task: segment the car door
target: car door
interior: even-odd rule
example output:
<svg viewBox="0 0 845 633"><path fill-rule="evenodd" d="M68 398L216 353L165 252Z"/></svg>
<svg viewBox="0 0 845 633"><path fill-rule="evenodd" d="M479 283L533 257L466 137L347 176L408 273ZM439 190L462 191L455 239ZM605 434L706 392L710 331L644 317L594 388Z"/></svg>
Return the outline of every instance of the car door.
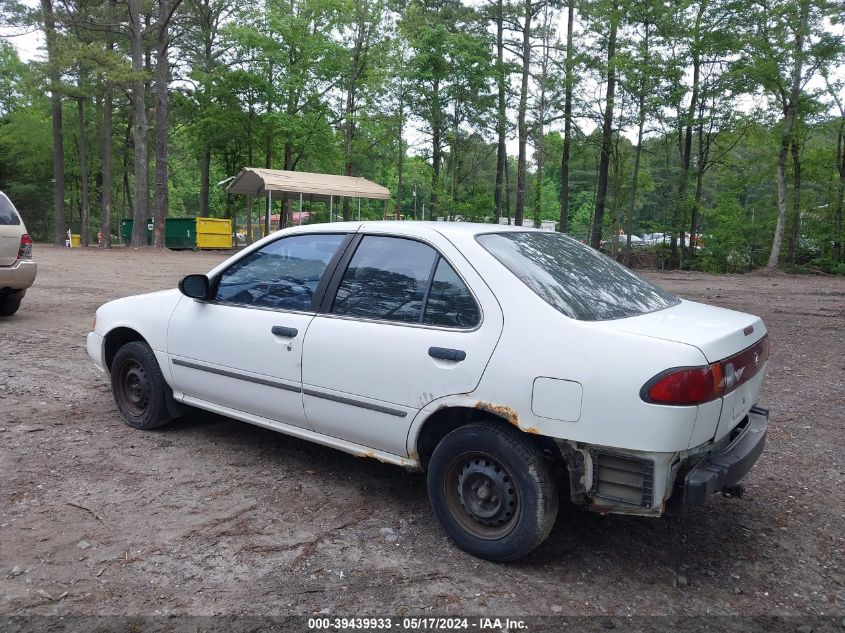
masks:
<svg viewBox="0 0 845 633"><path fill-rule="evenodd" d="M207 402L300 427L308 427L303 411L301 391L301 365L302 341L314 316L324 274L333 269L333 259L338 257L349 237L342 233L308 233L281 238L247 254L211 280L215 299L206 301L183 298L175 309L168 326L168 350L175 389L184 394L186 402Z"/></svg>
<svg viewBox="0 0 845 633"><path fill-rule="evenodd" d="M428 403L450 394L474 391L499 338L502 326L502 311L488 287L455 248L444 239L439 245L397 236L368 234L357 236L335 273L320 311L314 319L305 338L303 357L303 399L307 421L319 432L401 456L407 455L407 434L416 413Z"/></svg>

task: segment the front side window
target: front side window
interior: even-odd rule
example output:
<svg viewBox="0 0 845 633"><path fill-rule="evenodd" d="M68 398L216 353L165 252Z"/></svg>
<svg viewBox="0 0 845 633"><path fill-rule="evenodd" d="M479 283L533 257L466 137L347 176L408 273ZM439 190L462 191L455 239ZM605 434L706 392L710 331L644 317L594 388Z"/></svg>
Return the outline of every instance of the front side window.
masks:
<svg viewBox="0 0 845 633"><path fill-rule="evenodd" d="M215 297L217 301L255 307L307 311L311 309L312 298L329 263L346 237L344 234L309 234L282 238L269 244L238 261L221 275Z"/></svg>
<svg viewBox="0 0 845 633"><path fill-rule="evenodd" d="M20 219L11 202L4 194L0 193L0 225L20 225L21 223Z"/></svg>
<svg viewBox="0 0 845 633"><path fill-rule="evenodd" d="M551 305L564 314L574 319L590 321L624 318L656 311L679 304L679 299L670 293L646 281L625 267L595 250L567 236L558 233L513 231L515 232L482 234L477 237L478 242L524 283Z"/></svg>
<svg viewBox="0 0 845 633"><path fill-rule="evenodd" d="M342 279L331 311L336 314L381 320L408 322L420 322L424 298L437 256L435 250L422 243L406 239L376 236L365 236L359 245Z"/></svg>

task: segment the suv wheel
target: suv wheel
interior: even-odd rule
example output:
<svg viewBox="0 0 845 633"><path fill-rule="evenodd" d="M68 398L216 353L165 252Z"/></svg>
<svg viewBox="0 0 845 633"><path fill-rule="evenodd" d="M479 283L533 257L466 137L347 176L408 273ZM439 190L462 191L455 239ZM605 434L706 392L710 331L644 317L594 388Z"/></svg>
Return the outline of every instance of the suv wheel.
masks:
<svg viewBox="0 0 845 633"><path fill-rule="evenodd" d="M0 295L0 316L11 316L17 312L26 293L26 290L16 292L12 292L4 295Z"/></svg>
<svg viewBox="0 0 845 633"><path fill-rule="evenodd" d="M145 342L133 341L122 346L116 353L111 365L111 379L112 389L116 404L126 423L133 428L144 430L156 429L170 421L166 400L168 388L154 354L151 349Z"/></svg>
<svg viewBox="0 0 845 633"><path fill-rule="evenodd" d="M515 560L534 550L548 535L556 518L558 507L558 493L550 470L541 450L518 430L502 425L490 423L472 423L452 431L436 446L428 467L428 490L433 509L447 534L462 549L481 558L502 562Z"/></svg>

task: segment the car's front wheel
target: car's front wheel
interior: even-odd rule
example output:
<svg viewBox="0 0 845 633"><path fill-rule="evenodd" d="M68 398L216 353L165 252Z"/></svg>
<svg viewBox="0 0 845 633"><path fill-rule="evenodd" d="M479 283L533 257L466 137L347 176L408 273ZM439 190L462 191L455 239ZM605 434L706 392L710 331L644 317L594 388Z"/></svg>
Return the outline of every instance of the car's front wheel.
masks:
<svg viewBox="0 0 845 633"><path fill-rule="evenodd" d="M558 494L550 469L540 449L521 432L503 424L487 423L473 423L451 431L436 447L428 466L428 490L433 509L447 534L462 549L481 558L501 562L516 560L534 550L548 535L554 523L558 508Z"/></svg>
<svg viewBox="0 0 845 633"><path fill-rule="evenodd" d="M127 424L135 429L148 430L158 428L171 420L167 406L167 386L155 356L149 345L141 341L132 341L122 346L116 353L111 365L111 381L113 394L118 408Z"/></svg>

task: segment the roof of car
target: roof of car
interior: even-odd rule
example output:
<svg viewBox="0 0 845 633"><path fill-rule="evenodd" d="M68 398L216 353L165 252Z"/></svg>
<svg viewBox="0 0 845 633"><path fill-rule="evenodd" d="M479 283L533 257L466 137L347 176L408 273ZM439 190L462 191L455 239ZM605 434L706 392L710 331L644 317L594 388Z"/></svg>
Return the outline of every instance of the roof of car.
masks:
<svg viewBox="0 0 845 633"><path fill-rule="evenodd" d="M354 231L371 229L377 227L381 230L388 227L391 232L413 235L423 234L431 231L446 235L476 235L482 233L487 233L513 231L537 231L538 229L523 227L484 223L428 221L388 221L335 222L326 224L312 224L302 227L303 230L311 231L328 230L345 230Z"/></svg>

